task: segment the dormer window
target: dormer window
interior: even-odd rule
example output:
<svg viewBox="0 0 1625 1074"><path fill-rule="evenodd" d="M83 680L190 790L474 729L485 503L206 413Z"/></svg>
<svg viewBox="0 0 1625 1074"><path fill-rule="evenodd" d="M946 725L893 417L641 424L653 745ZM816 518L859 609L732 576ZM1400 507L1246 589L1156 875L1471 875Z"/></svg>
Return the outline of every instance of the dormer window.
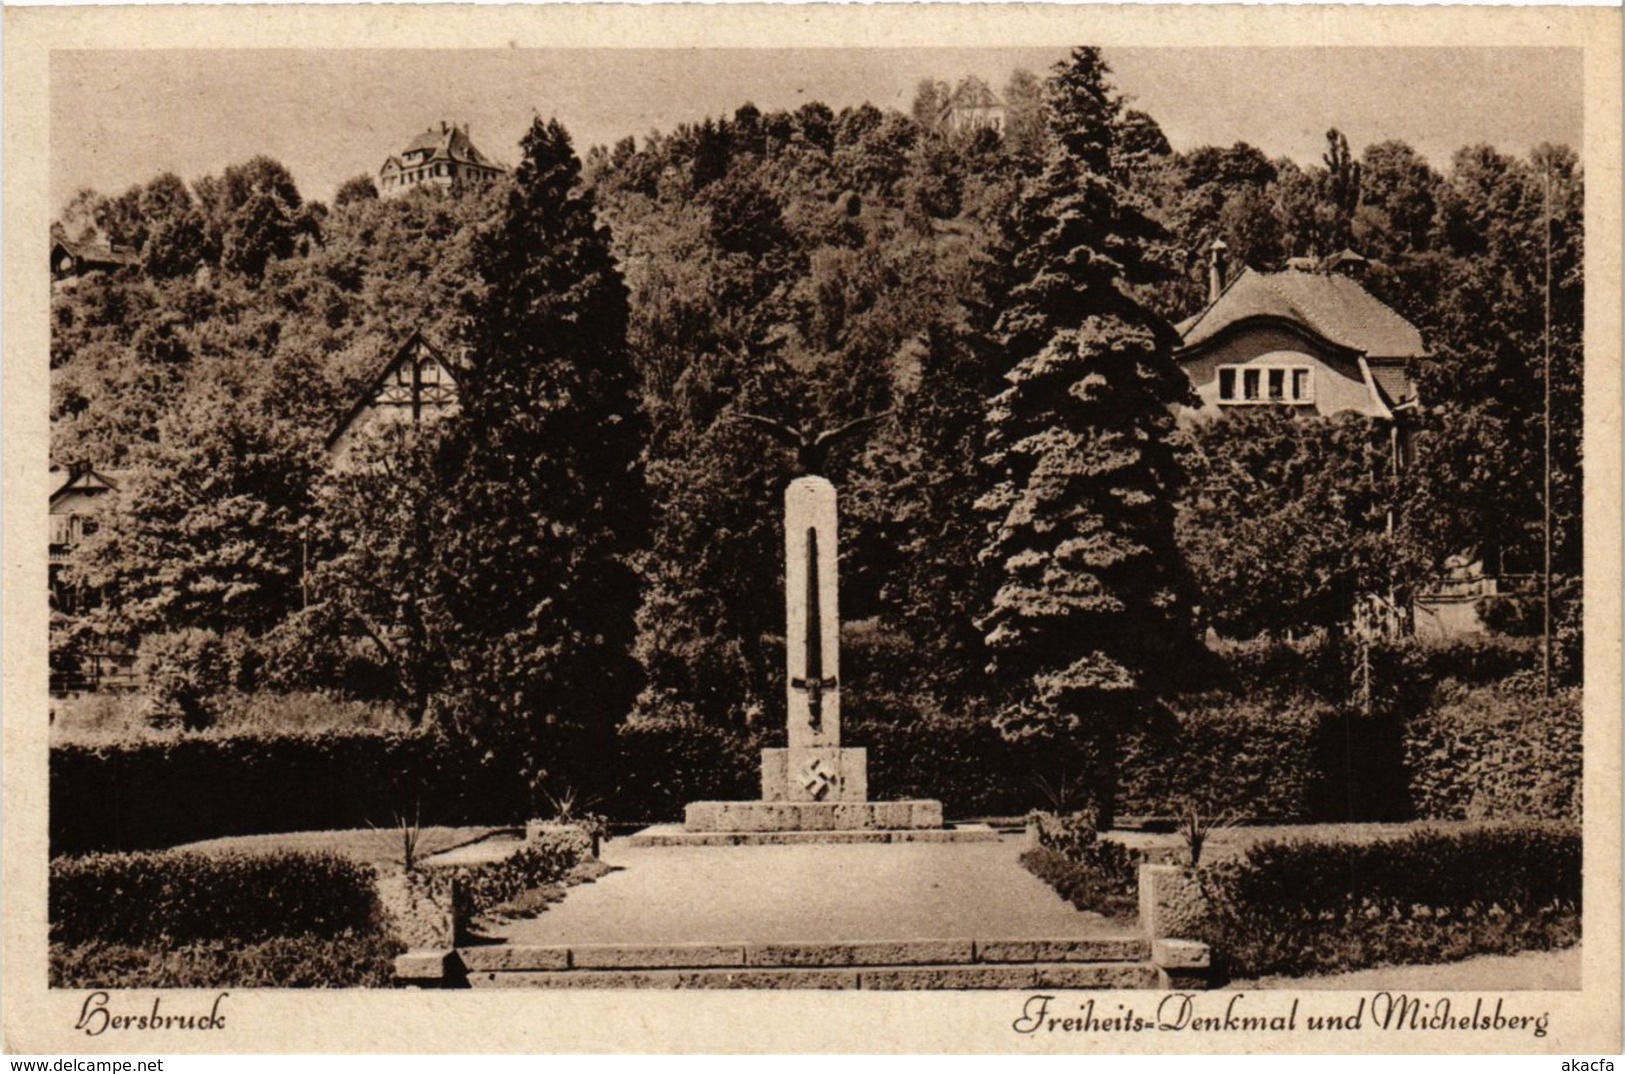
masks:
<svg viewBox="0 0 1625 1074"><path fill-rule="evenodd" d="M1310 366L1254 365L1240 366L1231 365L1218 368L1219 402L1225 405L1274 404L1307 404L1313 402L1313 370Z"/></svg>

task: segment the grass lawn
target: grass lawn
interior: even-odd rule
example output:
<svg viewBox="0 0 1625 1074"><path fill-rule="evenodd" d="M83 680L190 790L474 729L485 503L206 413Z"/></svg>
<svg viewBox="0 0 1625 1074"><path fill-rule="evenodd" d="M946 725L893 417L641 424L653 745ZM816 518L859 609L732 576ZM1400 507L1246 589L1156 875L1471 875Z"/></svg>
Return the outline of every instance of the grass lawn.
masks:
<svg viewBox="0 0 1625 1074"><path fill-rule="evenodd" d="M1400 838L1420 830L1459 831L1483 827L1484 821L1416 821L1399 823L1339 823L1272 825L1241 825L1210 831L1202 853L1203 865L1242 855L1250 847L1260 842L1311 839L1318 841L1358 844ZM1183 864L1187 854L1184 839L1176 832L1112 831L1105 837L1146 854L1149 860Z"/></svg>
<svg viewBox="0 0 1625 1074"><path fill-rule="evenodd" d="M217 854L233 853L260 854L282 851L332 852L372 865L384 873L398 871L402 864L402 835L398 829L388 828L330 830L224 837L178 846L175 850ZM423 857L472 843L505 829L477 826L473 827L425 827L420 830L416 853Z"/></svg>

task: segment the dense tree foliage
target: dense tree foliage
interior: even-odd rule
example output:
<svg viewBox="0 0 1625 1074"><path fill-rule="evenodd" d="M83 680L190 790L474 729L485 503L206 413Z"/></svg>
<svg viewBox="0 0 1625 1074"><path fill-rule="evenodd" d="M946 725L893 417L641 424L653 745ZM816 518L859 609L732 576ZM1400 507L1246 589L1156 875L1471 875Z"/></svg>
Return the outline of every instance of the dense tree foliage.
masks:
<svg viewBox="0 0 1625 1074"><path fill-rule="evenodd" d="M1006 388L989 401L991 485L977 506L993 517L992 538L982 553L997 569L998 586L984 623L998 678L1013 698L998 718L1006 735L1050 737L1063 745L1086 744L1095 768L1091 790L1103 824L1112 819L1116 735L1146 704L1190 645L1189 594L1174 537L1173 504L1183 478L1173 442L1176 404L1192 400L1190 385L1171 357L1177 339L1165 322L1130 298L1122 285L1149 282L1161 272L1146 256L1161 230L1113 176L1112 149L1123 108L1097 49L1078 49L1058 68L1049 88L1049 148L1043 172L1025 189L1011 228L1016 282L996 329L1009 366Z"/></svg>
<svg viewBox="0 0 1625 1074"><path fill-rule="evenodd" d="M1016 680L1044 674L1051 701L1072 690L1060 664L1017 668L1015 601L994 605L1022 541L1069 558L1067 570L1139 608L1178 580L1158 572L1125 599L1106 554L1151 548L1162 565L1171 511L1204 626L1235 637L1337 628L1363 587L1399 594L1465 551L1507 575L1540 567L1546 238L1551 235L1556 568L1580 571L1583 176L1572 151L1544 146L1522 159L1483 145L1431 163L1399 141L1354 148L1334 129L1318 162L1273 159L1246 143L1175 150L1151 115L1126 109L1090 77L1044 81L1018 70L1003 87L1004 133L953 122L954 71L922 85L909 113L870 106L764 111L752 106L589 151L579 177L560 133L533 131L528 169L513 181L381 200L367 175L345 182L328 208L305 197L279 163L259 156L189 183L167 174L110 197L84 190L62 209L57 234L134 249L140 265L59 282L52 292L52 461L131 472L77 571L106 595L94 629L119 638L196 626L262 638L280 678L356 690L365 663L410 712L463 683L456 711L600 722L626 714L742 723L775 711L782 695L781 494L792 460L737 417L748 412L813 430L883 411L893 417L829 463L842 497L842 609L854 651L849 704L886 717L999 707ZM1422 406L1408 416L1408 458L1396 482L1386 433L1364 422L1285 421L1268 414L1184 430L1184 494L1159 408L1179 392L1165 374L1168 328L1206 303L1208 245L1222 237L1238 265L1270 270L1349 246L1372 259L1365 285L1420 326L1433 356L1419 365ZM412 465L406 487L317 481L320 442L414 328L468 367L465 430ZM1010 501L991 517L975 511L977 491L1003 479ZM986 528L1019 502L1035 509L999 538ZM1235 548L1268 549L1269 573L1250 570ZM428 558L433 585L418 591L404 573ZM430 555L404 523L427 514ZM1157 444L1113 453L1111 435ZM647 502L647 522L619 514Z"/></svg>
<svg viewBox="0 0 1625 1074"><path fill-rule="evenodd" d="M535 121L521 144L523 153L498 218L474 237L472 262L480 283L465 299L467 356L459 380L461 408L449 443L437 565L440 599L450 623L448 670L458 695L455 713L459 727L491 747L514 747L530 772L545 772L548 759L535 755L535 725L565 723L606 731L625 714L636 691L636 667L629 650L638 586L630 558L644 543L643 423L636 374L627 349L627 294L567 134L558 123Z"/></svg>

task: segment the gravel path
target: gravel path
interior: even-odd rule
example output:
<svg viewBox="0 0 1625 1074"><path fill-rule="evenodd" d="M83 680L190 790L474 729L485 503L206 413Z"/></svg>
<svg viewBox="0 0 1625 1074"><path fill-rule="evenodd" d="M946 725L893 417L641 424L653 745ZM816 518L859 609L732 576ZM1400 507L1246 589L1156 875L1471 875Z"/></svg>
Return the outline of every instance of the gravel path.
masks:
<svg viewBox="0 0 1625 1074"><path fill-rule="evenodd" d="M594 943L662 944L724 942L810 942L879 940L1061 938L1124 934L1123 928L1074 909L1017 862L1024 843L1018 836L993 842L856 845L821 844L714 847L627 847L622 839L605 843L603 860L618 870L593 883L572 889L564 901L534 919L513 922L491 931L513 943L547 945Z"/></svg>

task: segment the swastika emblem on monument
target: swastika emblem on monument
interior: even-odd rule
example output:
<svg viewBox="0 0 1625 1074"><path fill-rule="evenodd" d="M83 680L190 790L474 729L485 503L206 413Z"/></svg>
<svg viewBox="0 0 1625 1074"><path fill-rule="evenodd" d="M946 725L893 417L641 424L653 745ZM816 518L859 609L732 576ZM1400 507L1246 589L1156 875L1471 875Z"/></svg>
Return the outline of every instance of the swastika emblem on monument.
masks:
<svg viewBox="0 0 1625 1074"><path fill-rule="evenodd" d="M837 781L838 776L830 771L821 759L816 759L804 768L800 780L802 786L809 792L813 800L822 800L830 791Z"/></svg>

